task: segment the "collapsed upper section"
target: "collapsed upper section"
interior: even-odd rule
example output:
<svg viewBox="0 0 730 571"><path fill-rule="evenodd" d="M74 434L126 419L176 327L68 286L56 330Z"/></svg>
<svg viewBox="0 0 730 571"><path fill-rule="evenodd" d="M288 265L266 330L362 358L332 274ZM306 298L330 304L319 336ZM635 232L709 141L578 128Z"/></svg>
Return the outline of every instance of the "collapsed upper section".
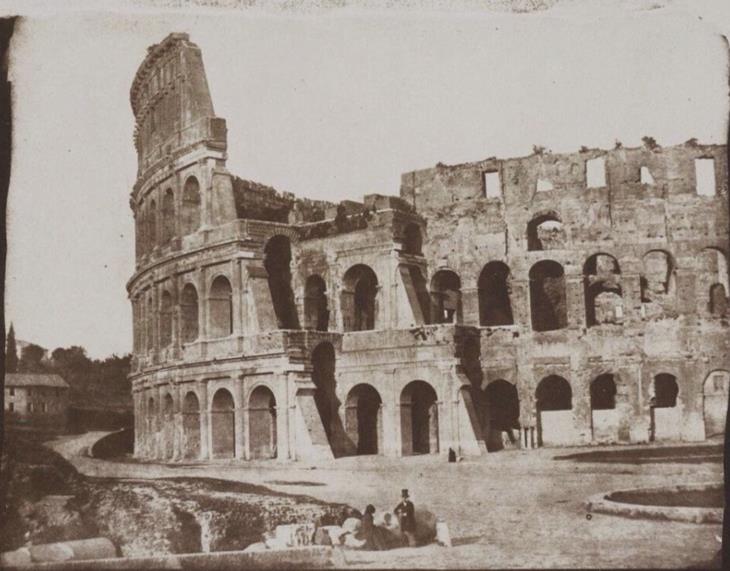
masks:
<svg viewBox="0 0 730 571"><path fill-rule="evenodd" d="M138 178L142 179L162 160L173 159L182 154L193 151L198 145L223 151L226 147L226 122L215 115L199 47L190 41L187 33L171 33L161 43L149 47L147 55L137 71L130 92L130 100L136 122L134 138L138 156Z"/></svg>

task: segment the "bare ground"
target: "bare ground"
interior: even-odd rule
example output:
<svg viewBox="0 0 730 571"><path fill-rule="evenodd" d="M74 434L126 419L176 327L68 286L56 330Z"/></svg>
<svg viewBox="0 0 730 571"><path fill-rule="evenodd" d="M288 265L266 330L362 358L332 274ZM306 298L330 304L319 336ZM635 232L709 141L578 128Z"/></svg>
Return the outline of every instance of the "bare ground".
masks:
<svg viewBox="0 0 730 571"><path fill-rule="evenodd" d="M682 568L706 564L720 549L714 535L722 534L719 525L627 519L594 513L588 521L584 503L589 496L610 490L722 481L722 465L712 453L697 456L691 464L682 459L681 449L676 462L668 461L666 453L659 454L661 462L612 462L553 459L577 450L546 449L502 452L450 465L440 458L425 456L404 458L362 457L342 458L317 467L271 461L240 464L221 462L167 466L149 463L95 460L84 456L82 452L102 434L94 433L54 442L53 447L71 461L84 474L103 477L152 478L176 476L209 477L261 485L283 492L308 495L326 502L341 502L360 508L372 502L378 510L393 509L402 487L410 489L417 509L426 507L447 521L456 547L450 549L434 546L398 549L386 552L346 552L351 565L360 567L499 568L541 567L596 568ZM601 447L602 451L640 449L636 447Z"/></svg>

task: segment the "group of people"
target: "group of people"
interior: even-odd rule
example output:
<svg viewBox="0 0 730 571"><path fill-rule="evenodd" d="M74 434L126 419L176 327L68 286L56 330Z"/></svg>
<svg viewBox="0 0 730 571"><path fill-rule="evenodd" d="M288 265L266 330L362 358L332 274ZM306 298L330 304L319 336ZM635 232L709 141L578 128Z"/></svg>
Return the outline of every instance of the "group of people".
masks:
<svg viewBox="0 0 730 571"><path fill-rule="evenodd" d="M384 550L391 547L391 533L375 524L375 508L371 503L365 509L360 530L359 539L366 541L362 549L373 550ZM409 493L407 489L403 489L401 493L401 500L393 511L397 519L403 543L411 547L416 546L416 524L414 504L409 500Z"/></svg>

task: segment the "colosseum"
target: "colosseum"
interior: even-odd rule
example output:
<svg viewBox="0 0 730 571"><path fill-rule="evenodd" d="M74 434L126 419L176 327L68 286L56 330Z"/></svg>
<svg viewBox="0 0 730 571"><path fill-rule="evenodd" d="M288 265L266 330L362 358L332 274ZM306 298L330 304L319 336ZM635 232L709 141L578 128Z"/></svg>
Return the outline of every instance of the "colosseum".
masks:
<svg viewBox="0 0 730 571"><path fill-rule="evenodd" d="M641 148L581 149L573 154L555 154L537 147L531 156L437 166L403 174L399 196L369 194L361 202L308 200L232 175L226 168L227 122L215 115L199 48L184 34L172 34L149 49L130 88L139 171L130 200L136 223L136 270L127 285L134 321L133 381L136 456L158 460L263 459L315 462L348 455L485 454L505 449L661 441L699 441L723 434L730 373L728 326L728 180L726 147L690 141L664 148L647 136Z"/></svg>

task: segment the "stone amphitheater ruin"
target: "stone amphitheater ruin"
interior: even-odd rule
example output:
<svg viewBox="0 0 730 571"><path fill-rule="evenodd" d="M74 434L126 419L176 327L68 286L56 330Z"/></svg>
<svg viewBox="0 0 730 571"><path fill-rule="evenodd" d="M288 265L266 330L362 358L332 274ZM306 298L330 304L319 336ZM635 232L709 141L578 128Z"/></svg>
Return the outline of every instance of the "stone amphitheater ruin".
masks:
<svg viewBox="0 0 730 571"><path fill-rule="evenodd" d="M423 453L479 455L505 448L671 440L700 441L723 433L730 372L728 325L728 181L726 147L689 142L663 148L647 137L642 148L584 149L572 154L555 154L538 149L530 156L437 167L403 174L399 197L370 194L361 203L307 200L234 176L226 168L227 133L225 120L215 115L199 49L186 34L172 34L149 50L131 87L139 174L130 201L136 224L136 270L127 285L134 321L133 382L136 456L161 460L230 458L242 461L266 458L313 461L353 454L400 456Z"/></svg>

